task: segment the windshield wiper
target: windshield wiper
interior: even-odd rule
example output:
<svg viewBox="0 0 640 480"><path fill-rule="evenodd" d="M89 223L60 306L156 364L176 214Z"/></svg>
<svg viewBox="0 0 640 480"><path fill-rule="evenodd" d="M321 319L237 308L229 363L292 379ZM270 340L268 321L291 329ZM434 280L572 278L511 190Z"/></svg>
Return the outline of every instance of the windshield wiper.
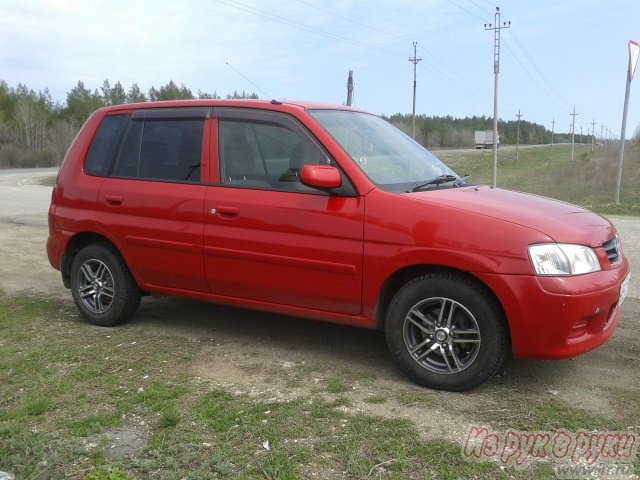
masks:
<svg viewBox="0 0 640 480"><path fill-rule="evenodd" d="M198 163L188 166L189 170L184 180L187 181L196 169L200 168L201 164L199 161Z"/></svg>
<svg viewBox="0 0 640 480"><path fill-rule="evenodd" d="M454 186L462 186L465 182L469 175L465 175L462 177L458 177L454 175L446 174L434 178L428 181L414 186L409 192L415 192L420 190L425 187L430 186L435 186L439 185L443 183L454 182Z"/></svg>

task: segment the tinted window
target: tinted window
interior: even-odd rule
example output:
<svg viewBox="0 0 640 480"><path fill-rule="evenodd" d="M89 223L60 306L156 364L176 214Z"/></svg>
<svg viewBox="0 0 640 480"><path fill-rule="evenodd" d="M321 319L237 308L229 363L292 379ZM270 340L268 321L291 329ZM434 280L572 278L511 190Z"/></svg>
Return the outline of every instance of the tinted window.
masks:
<svg viewBox="0 0 640 480"><path fill-rule="evenodd" d="M162 119L150 118L145 120L132 120L127 129L114 173L118 177L147 179L154 180L200 182L200 167L204 119Z"/></svg>
<svg viewBox="0 0 640 480"><path fill-rule="evenodd" d="M200 119L192 120L149 120L145 121L140 152L139 176L143 178L182 181L199 181L202 144L202 137L204 120Z"/></svg>
<svg viewBox="0 0 640 480"><path fill-rule="evenodd" d="M96 176L107 176L110 172L112 166L117 156L119 150L129 117L128 115L111 115L104 118L93 139L87 155L84 167L85 173Z"/></svg>
<svg viewBox="0 0 640 480"><path fill-rule="evenodd" d="M114 176L121 177L138 177L139 173L139 157L141 137L144 125L144 121L130 121L127 127L122 144L116 166L114 172Z"/></svg>
<svg viewBox="0 0 640 480"><path fill-rule="evenodd" d="M219 122L219 154L221 162L221 182L233 185L258 188L296 191L319 192L300 183L300 171L304 165L317 164L331 164L331 160L306 132L293 121L283 118L281 122L276 121L274 114L265 114L265 120L232 118L221 118Z"/></svg>

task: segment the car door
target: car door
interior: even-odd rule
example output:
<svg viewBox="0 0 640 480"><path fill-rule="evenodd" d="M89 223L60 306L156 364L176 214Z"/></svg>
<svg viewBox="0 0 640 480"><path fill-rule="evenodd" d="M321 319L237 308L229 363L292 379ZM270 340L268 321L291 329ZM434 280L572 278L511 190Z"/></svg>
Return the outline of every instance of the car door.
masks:
<svg viewBox="0 0 640 480"><path fill-rule="evenodd" d="M217 295L302 308L355 315L361 311L364 200L355 194L344 175L343 195L332 195L307 187L299 182L299 170L307 163L334 163L317 142L298 121L286 114L256 110L224 108L216 109L219 176L220 182L209 187L205 199L204 255L205 273L211 292Z"/></svg>
<svg viewBox="0 0 640 480"><path fill-rule="evenodd" d="M207 292L208 288L204 275L202 249L203 227L203 206L206 190L200 171L209 171L201 166L208 161L208 134L204 134L205 120L209 115L210 108L167 108L163 109L140 109L131 116L111 173L104 181L99 193L96 222L119 246L131 270L141 286L150 285L179 290Z"/></svg>

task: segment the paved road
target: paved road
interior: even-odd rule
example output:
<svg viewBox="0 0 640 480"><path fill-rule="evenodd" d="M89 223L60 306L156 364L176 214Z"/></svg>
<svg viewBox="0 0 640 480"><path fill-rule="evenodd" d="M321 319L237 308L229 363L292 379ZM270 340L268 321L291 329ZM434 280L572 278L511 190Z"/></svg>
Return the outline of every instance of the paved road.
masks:
<svg viewBox="0 0 640 480"><path fill-rule="evenodd" d="M51 187L41 185L40 181L57 175L58 168L39 168L37 169L20 169L0 170L0 222L19 222L46 226L46 214L51 196Z"/></svg>
<svg viewBox="0 0 640 480"><path fill-rule="evenodd" d="M452 149L447 148L443 149L429 149L436 155L441 152L448 153L459 152L466 153L475 152L479 153L484 152L490 152L493 150L491 148L487 149L465 148L461 149ZM525 149L540 148L545 147L549 148L551 144L538 144L536 145L520 145L519 148L521 150ZM517 149L515 145L504 145L499 147L499 152L504 151L508 151ZM556 145L566 145L564 144L553 144Z"/></svg>

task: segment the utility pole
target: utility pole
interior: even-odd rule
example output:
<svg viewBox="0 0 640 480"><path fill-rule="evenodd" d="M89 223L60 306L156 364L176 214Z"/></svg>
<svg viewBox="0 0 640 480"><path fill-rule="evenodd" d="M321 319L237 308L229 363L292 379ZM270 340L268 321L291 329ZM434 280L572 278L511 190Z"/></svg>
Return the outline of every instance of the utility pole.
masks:
<svg viewBox="0 0 640 480"><path fill-rule="evenodd" d="M595 135L595 126L596 124L595 119L591 122L592 126L591 151L592 152L594 151Z"/></svg>
<svg viewBox="0 0 640 480"><path fill-rule="evenodd" d="M349 72L347 84L347 98L346 105L350 107L351 105L352 107L353 89L353 71L349 69Z"/></svg>
<svg viewBox="0 0 640 480"><path fill-rule="evenodd" d="M553 118L552 121L551 139L551 149L553 149L554 135L555 118Z"/></svg>
<svg viewBox="0 0 640 480"><path fill-rule="evenodd" d="M520 120L523 115L520 112L520 108L516 116L518 117L517 128L517 134L516 153L516 164L518 161L519 140L520 138Z"/></svg>
<svg viewBox="0 0 640 480"><path fill-rule="evenodd" d="M581 130L579 142L580 144L584 143L583 140L583 126L580 126Z"/></svg>
<svg viewBox="0 0 640 480"><path fill-rule="evenodd" d="M569 114L572 116L571 135L571 147L572 145L571 154L571 158L572 162L574 160L575 146L575 117L580 114L575 112L575 107L574 105L573 112L573 113Z"/></svg>
<svg viewBox="0 0 640 480"><path fill-rule="evenodd" d="M492 177L492 183L493 187L497 187L497 166L498 116L498 82L500 63L500 32L502 28L509 28L511 21L501 23L501 16L499 7L496 7L496 11L495 15L494 24L484 24L485 30L494 30L494 100L493 123L493 154Z"/></svg>
<svg viewBox="0 0 640 480"><path fill-rule="evenodd" d="M600 137L600 144L603 145L604 143L603 134L603 130L604 126L605 125L601 124Z"/></svg>
<svg viewBox="0 0 640 480"><path fill-rule="evenodd" d="M417 52L417 42L413 42L414 50L414 54L413 58L408 59L413 65L413 73L414 77L413 84L413 99L412 122L412 137L415 141L416 135L416 98L417 78L416 67L418 62L422 60L422 58L418 58L416 54Z"/></svg>

